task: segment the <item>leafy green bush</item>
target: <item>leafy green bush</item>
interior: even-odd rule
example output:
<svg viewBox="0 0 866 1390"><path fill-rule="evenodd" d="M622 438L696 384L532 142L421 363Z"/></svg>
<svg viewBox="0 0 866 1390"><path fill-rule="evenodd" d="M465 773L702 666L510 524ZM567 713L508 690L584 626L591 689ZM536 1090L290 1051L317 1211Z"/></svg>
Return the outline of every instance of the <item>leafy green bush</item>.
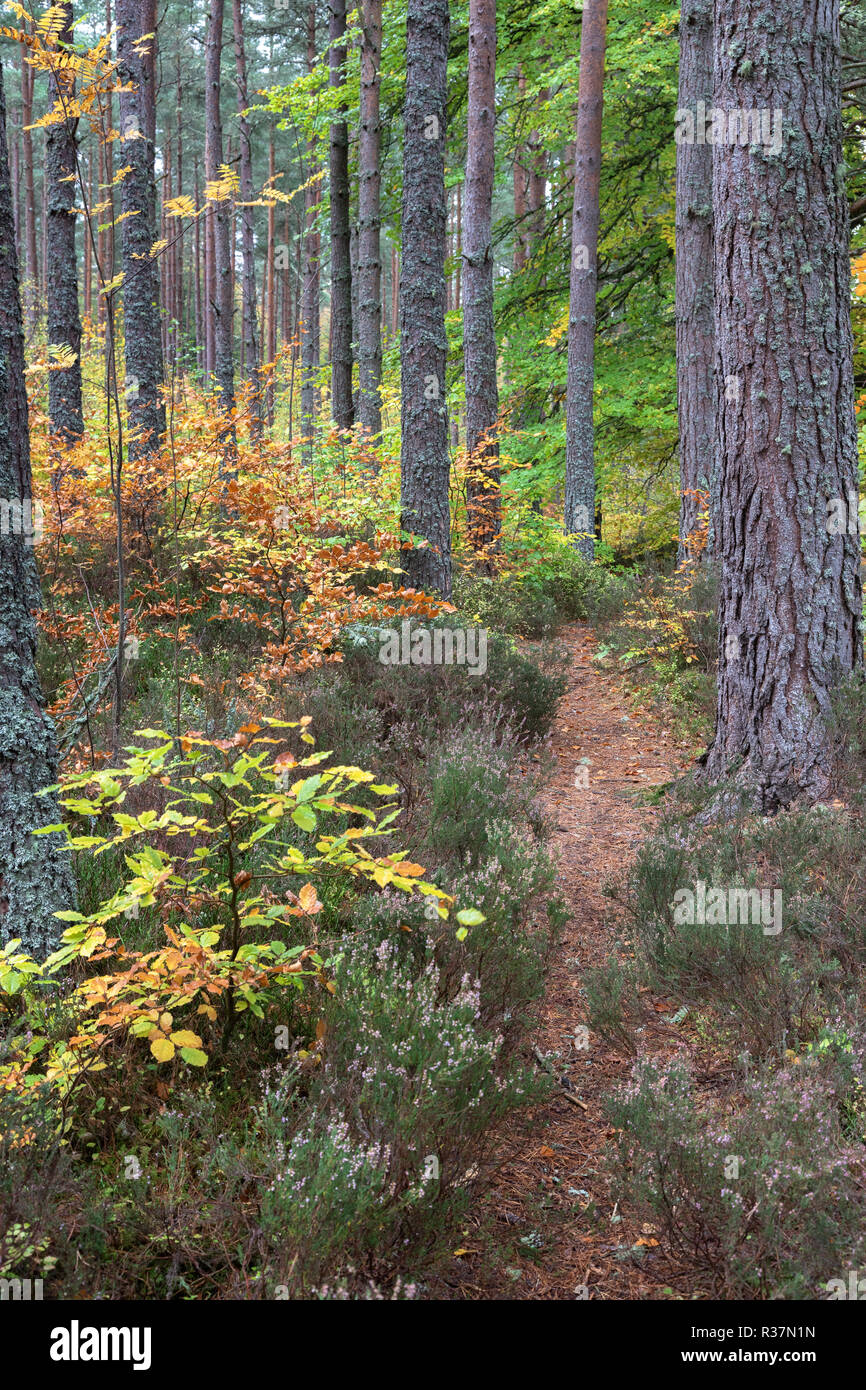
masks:
<svg viewBox="0 0 866 1390"><path fill-rule="evenodd" d="M455 580L453 600L458 609L469 620L477 623L500 635L511 635L537 639L554 635L563 615L559 612L554 597L538 586L518 577L486 577L470 571L458 575Z"/></svg>
<svg viewBox="0 0 866 1390"><path fill-rule="evenodd" d="M599 564L588 561L581 553L569 546L561 545L552 556L541 558L526 582L527 589L541 594L554 602L558 614L569 620L587 620L597 623L607 623L619 614L636 590L636 571L612 571Z"/></svg>

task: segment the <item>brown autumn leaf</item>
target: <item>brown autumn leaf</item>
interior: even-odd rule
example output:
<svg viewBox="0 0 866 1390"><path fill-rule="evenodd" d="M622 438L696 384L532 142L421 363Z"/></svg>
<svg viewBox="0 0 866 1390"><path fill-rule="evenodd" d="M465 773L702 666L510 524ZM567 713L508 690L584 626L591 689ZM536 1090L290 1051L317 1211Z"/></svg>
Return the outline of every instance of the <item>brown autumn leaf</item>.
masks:
<svg viewBox="0 0 866 1390"><path fill-rule="evenodd" d="M323 905L319 900L315 888L311 883L307 883L302 887L298 896L298 901L303 911L312 916L322 910Z"/></svg>

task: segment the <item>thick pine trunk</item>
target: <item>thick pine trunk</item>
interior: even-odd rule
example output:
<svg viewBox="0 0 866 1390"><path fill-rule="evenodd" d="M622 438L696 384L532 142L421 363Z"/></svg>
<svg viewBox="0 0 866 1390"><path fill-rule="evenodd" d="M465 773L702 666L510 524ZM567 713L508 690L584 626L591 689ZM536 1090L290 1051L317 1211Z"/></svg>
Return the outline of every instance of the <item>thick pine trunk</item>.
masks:
<svg viewBox="0 0 866 1390"><path fill-rule="evenodd" d="M71 210L77 202L78 184L76 149L77 119L66 118L47 127L44 171L47 184L47 283L48 287L47 326L49 344L67 349L76 359L70 367L49 372L49 414L52 433L62 445L72 445L84 434L80 351L81 337L76 249L76 215ZM74 97L74 74L56 63L50 74L48 87L50 107L66 110ZM73 6L67 1L58 7L62 12L62 24L57 35L57 60L72 41Z"/></svg>
<svg viewBox="0 0 866 1390"><path fill-rule="evenodd" d="M341 429L350 429L355 421L352 391L352 294L349 238L350 234L349 150L347 121L343 119L332 123L330 133L331 270L331 406L333 419ZM346 60L346 0L330 0L330 86L339 89L345 85L344 68Z"/></svg>
<svg viewBox="0 0 866 1390"><path fill-rule="evenodd" d="M445 263L447 246L447 217L444 172L447 113L447 65L450 29L448 0L408 0L403 198L402 209L403 255L401 293L402 443L401 488L403 529L429 541L428 546L406 552L404 563L407 580L413 587L451 596L449 480L450 461L446 401Z"/></svg>
<svg viewBox="0 0 866 1390"><path fill-rule="evenodd" d="M496 544L501 528L499 449L495 435L498 413L497 354L494 315L492 232L492 203L495 167L495 110L496 0L469 0L468 129L462 254L464 309L464 357L466 400L466 444L469 461L467 477L467 514L470 541L476 550L488 552Z"/></svg>
<svg viewBox="0 0 866 1390"><path fill-rule="evenodd" d="M120 158L129 171L121 182L124 339L130 458L145 457L159 448L165 428L165 411L160 392L164 377L159 304L159 269L150 252L156 239L155 212L154 147L147 134L151 102L147 94L154 87L153 55L139 39L152 31L145 26L148 6L137 0L118 0L116 10L118 30L117 44L119 77L131 88L119 95L121 131Z"/></svg>
<svg viewBox="0 0 866 1390"><path fill-rule="evenodd" d="M233 294L232 290L231 203L226 197L212 202L212 235L214 300L210 308L214 318L213 341L214 358L213 369L223 417L221 475L226 481L231 475L236 446L234 418ZM223 160L223 138L220 94L224 7L224 0L211 0L210 15L206 46L205 72L206 176L209 181L217 181Z"/></svg>
<svg viewBox="0 0 866 1390"><path fill-rule="evenodd" d="M240 206L242 253L242 346L246 374L253 387L250 421L254 438L261 435L263 410L257 311L253 210L251 206ZM254 198L251 127L246 112L249 106L242 0L233 0L233 25L240 142L240 197L243 204L250 204Z"/></svg>
<svg viewBox="0 0 866 1390"><path fill-rule="evenodd" d="M575 546L588 560L594 558L595 476L594 451L594 344L595 340L603 88L608 0L586 0L582 21L579 96L576 141L569 324L564 525L567 534L579 536Z"/></svg>
<svg viewBox="0 0 866 1390"><path fill-rule="evenodd" d="M715 423L715 365L713 289L712 146L695 138L698 114L712 107L713 77L713 0L683 0L680 19L677 170L676 177L676 333L680 479L681 492L678 563L697 557L690 539L697 531L700 509L698 491L712 494Z"/></svg>
<svg viewBox="0 0 866 1390"><path fill-rule="evenodd" d="M2 64L0 68L0 496L3 515L0 527L0 943L19 937L25 949L42 958L57 945L62 928L52 914L75 905L70 859L59 851L54 836L34 838L33 831L60 819L56 799L38 794L57 779L56 733L47 713L35 666L36 630L32 609L39 605L39 588L33 549L33 527L18 521L32 504L27 405L24 377L23 338L6 133Z"/></svg>
<svg viewBox="0 0 866 1390"><path fill-rule="evenodd" d="M381 318L381 266L380 149L381 145L380 76L382 41L382 0L362 0L361 92L360 97L357 332L359 371L358 421L374 440L381 434L381 389L382 367Z"/></svg>
<svg viewBox="0 0 866 1390"><path fill-rule="evenodd" d="M841 131L839 0L716 0L714 45L714 107L726 116L764 111L771 119L771 140L751 136L752 143L714 142L715 318L719 386L718 441L720 492L717 552L721 562L719 690L716 737L705 761L711 781L733 774L766 812L790 803L800 794L811 800L827 794L831 753L825 719L833 683L862 663L860 548L856 511L858 464L854 401L850 309L849 216L845 193Z"/></svg>

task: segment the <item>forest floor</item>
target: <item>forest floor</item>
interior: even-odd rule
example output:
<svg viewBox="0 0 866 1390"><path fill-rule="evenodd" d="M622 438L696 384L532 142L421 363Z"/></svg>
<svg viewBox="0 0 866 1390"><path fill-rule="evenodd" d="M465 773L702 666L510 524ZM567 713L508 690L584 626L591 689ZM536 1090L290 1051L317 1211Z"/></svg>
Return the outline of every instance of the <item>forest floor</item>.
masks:
<svg viewBox="0 0 866 1390"><path fill-rule="evenodd" d="M661 1247L653 1228L617 1210L603 1171L603 1153L613 1132L604 1116L604 1099L629 1076L633 1058L594 1034L579 1035L588 1018L582 980L587 970L603 964L616 948L617 934L604 882L623 873L661 814L650 789L672 782L691 766L691 756L654 713L633 706L620 678L604 672L591 660L598 641L587 625L571 624L561 637L570 657L569 684L550 736L557 769L544 801L553 829L551 847L558 864L558 887L570 914L552 959L546 992L530 1042L533 1056L547 1058L564 1083L547 1103L518 1114L504 1134L504 1158L493 1184L465 1222L460 1249L429 1290L432 1298L536 1300L688 1298L702 1293ZM667 1055L682 1043L679 1033L664 1020L677 1003L645 996L651 1021L641 1042L647 1054ZM588 766L589 788L574 785L579 766Z"/></svg>

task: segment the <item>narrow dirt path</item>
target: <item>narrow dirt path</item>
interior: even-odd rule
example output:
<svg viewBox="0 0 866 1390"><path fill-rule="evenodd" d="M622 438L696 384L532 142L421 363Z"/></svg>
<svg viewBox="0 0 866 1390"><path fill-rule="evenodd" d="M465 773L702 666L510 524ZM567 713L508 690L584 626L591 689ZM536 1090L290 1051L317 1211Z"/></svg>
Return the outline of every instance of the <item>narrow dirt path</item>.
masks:
<svg viewBox="0 0 866 1390"><path fill-rule="evenodd" d="M464 1251L451 1261L440 1296L473 1299L626 1299L659 1297L671 1274L662 1265L654 1233L616 1212L599 1164L609 1133L602 1109L605 1098L629 1073L631 1061L593 1033L580 1035L588 1020L582 977L610 956L613 941L603 884L626 866L651 830L660 812L638 794L681 775L690 758L656 717L634 708L616 680L590 661L597 642L590 628L576 623L561 638L570 655L569 688L561 703L551 738L558 769L544 801L555 828L551 848L558 861L558 885L571 914L554 958L532 1046L552 1065L585 1110L560 1090L548 1103L518 1117L505 1135L511 1157L464 1230Z"/></svg>

